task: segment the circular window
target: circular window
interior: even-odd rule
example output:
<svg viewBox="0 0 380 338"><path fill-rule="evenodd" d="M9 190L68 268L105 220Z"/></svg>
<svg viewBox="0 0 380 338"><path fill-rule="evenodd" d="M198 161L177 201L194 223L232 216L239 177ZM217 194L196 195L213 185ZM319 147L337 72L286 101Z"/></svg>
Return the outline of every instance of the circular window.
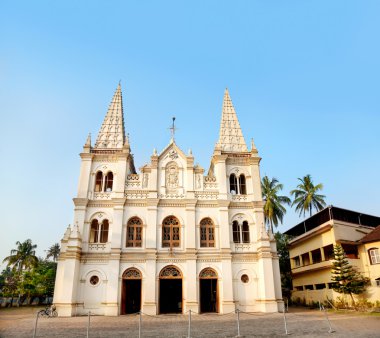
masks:
<svg viewBox="0 0 380 338"><path fill-rule="evenodd" d="M99 282L99 277L95 275L93 276L91 276L90 279L90 284L93 285L97 285Z"/></svg>
<svg viewBox="0 0 380 338"><path fill-rule="evenodd" d="M249 278L247 274L243 274L241 277L241 281L244 283L248 283L249 282Z"/></svg>

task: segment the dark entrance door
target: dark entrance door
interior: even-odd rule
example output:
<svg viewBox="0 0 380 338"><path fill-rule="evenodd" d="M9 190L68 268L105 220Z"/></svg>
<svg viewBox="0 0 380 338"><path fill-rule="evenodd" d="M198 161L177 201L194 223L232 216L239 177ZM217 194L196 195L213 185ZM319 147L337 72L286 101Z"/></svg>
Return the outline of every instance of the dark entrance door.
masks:
<svg viewBox="0 0 380 338"><path fill-rule="evenodd" d="M161 314L168 313L182 313L182 279L160 279L160 291L159 296L160 298L159 311Z"/></svg>
<svg viewBox="0 0 380 338"><path fill-rule="evenodd" d="M209 312L217 312L217 279L200 279L200 299L201 303L200 305L201 311L202 313Z"/></svg>
<svg viewBox="0 0 380 338"><path fill-rule="evenodd" d="M141 307L141 279L125 279L123 282L123 296L124 300L123 305L122 314L130 314L135 313L140 311Z"/></svg>

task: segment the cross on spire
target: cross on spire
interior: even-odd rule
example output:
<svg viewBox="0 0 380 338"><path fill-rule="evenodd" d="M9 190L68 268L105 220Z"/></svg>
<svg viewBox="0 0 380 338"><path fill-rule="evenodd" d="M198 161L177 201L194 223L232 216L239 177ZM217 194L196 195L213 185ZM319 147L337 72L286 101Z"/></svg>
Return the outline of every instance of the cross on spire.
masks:
<svg viewBox="0 0 380 338"><path fill-rule="evenodd" d="M169 128L171 132L171 138L174 142L175 135L175 131L178 129L175 127L175 119L177 118L173 117L172 118L172 126Z"/></svg>

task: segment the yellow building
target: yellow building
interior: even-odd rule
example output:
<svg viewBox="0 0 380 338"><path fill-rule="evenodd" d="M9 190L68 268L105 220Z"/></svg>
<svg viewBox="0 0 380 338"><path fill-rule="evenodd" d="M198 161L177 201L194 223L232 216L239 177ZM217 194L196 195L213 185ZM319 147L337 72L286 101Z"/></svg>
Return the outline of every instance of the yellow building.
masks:
<svg viewBox="0 0 380 338"><path fill-rule="evenodd" d="M340 208L330 206L290 229L284 233L294 238L289 243L289 251L293 281L292 299L304 300L307 304L328 299L336 299L340 294L333 291L331 287L331 271L333 256L333 245L341 244L350 263L371 280L371 285L364 295L370 302L380 300L380 226L380 218Z"/></svg>

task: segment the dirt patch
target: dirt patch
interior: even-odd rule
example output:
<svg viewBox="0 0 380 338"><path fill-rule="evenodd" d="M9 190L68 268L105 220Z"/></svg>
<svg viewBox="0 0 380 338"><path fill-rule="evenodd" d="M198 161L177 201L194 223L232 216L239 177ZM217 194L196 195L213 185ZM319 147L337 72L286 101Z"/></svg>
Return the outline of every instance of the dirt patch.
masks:
<svg viewBox="0 0 380 338"><path fill-rule="evenodd" d="M334 332L333 337L374 337L379 335L380 323L380 317L353 313L327 313ZM293 309L286 316L288 332L294 337L316 337L333 336L329 331L329 326L324 313L317 310L306 310L299 308ZM240 313L240 334L244 337L276 337L285 336L284 319L283 314ZM236 313L224 315L210 314L200 315L192 314L191 337L235 337L238 332ZM188 337L188 315L169 315L151 316L141 315L141 337ZM138 315L127 315L129 316L109 317L97 316L91 317L90 337L139 337L139 323L140 319ZM32 337L37 311L41 308L22 308L18 309L0 309L0 337ZM88 317L59 318L38 318L37 337L86 337Z"/></svg>

